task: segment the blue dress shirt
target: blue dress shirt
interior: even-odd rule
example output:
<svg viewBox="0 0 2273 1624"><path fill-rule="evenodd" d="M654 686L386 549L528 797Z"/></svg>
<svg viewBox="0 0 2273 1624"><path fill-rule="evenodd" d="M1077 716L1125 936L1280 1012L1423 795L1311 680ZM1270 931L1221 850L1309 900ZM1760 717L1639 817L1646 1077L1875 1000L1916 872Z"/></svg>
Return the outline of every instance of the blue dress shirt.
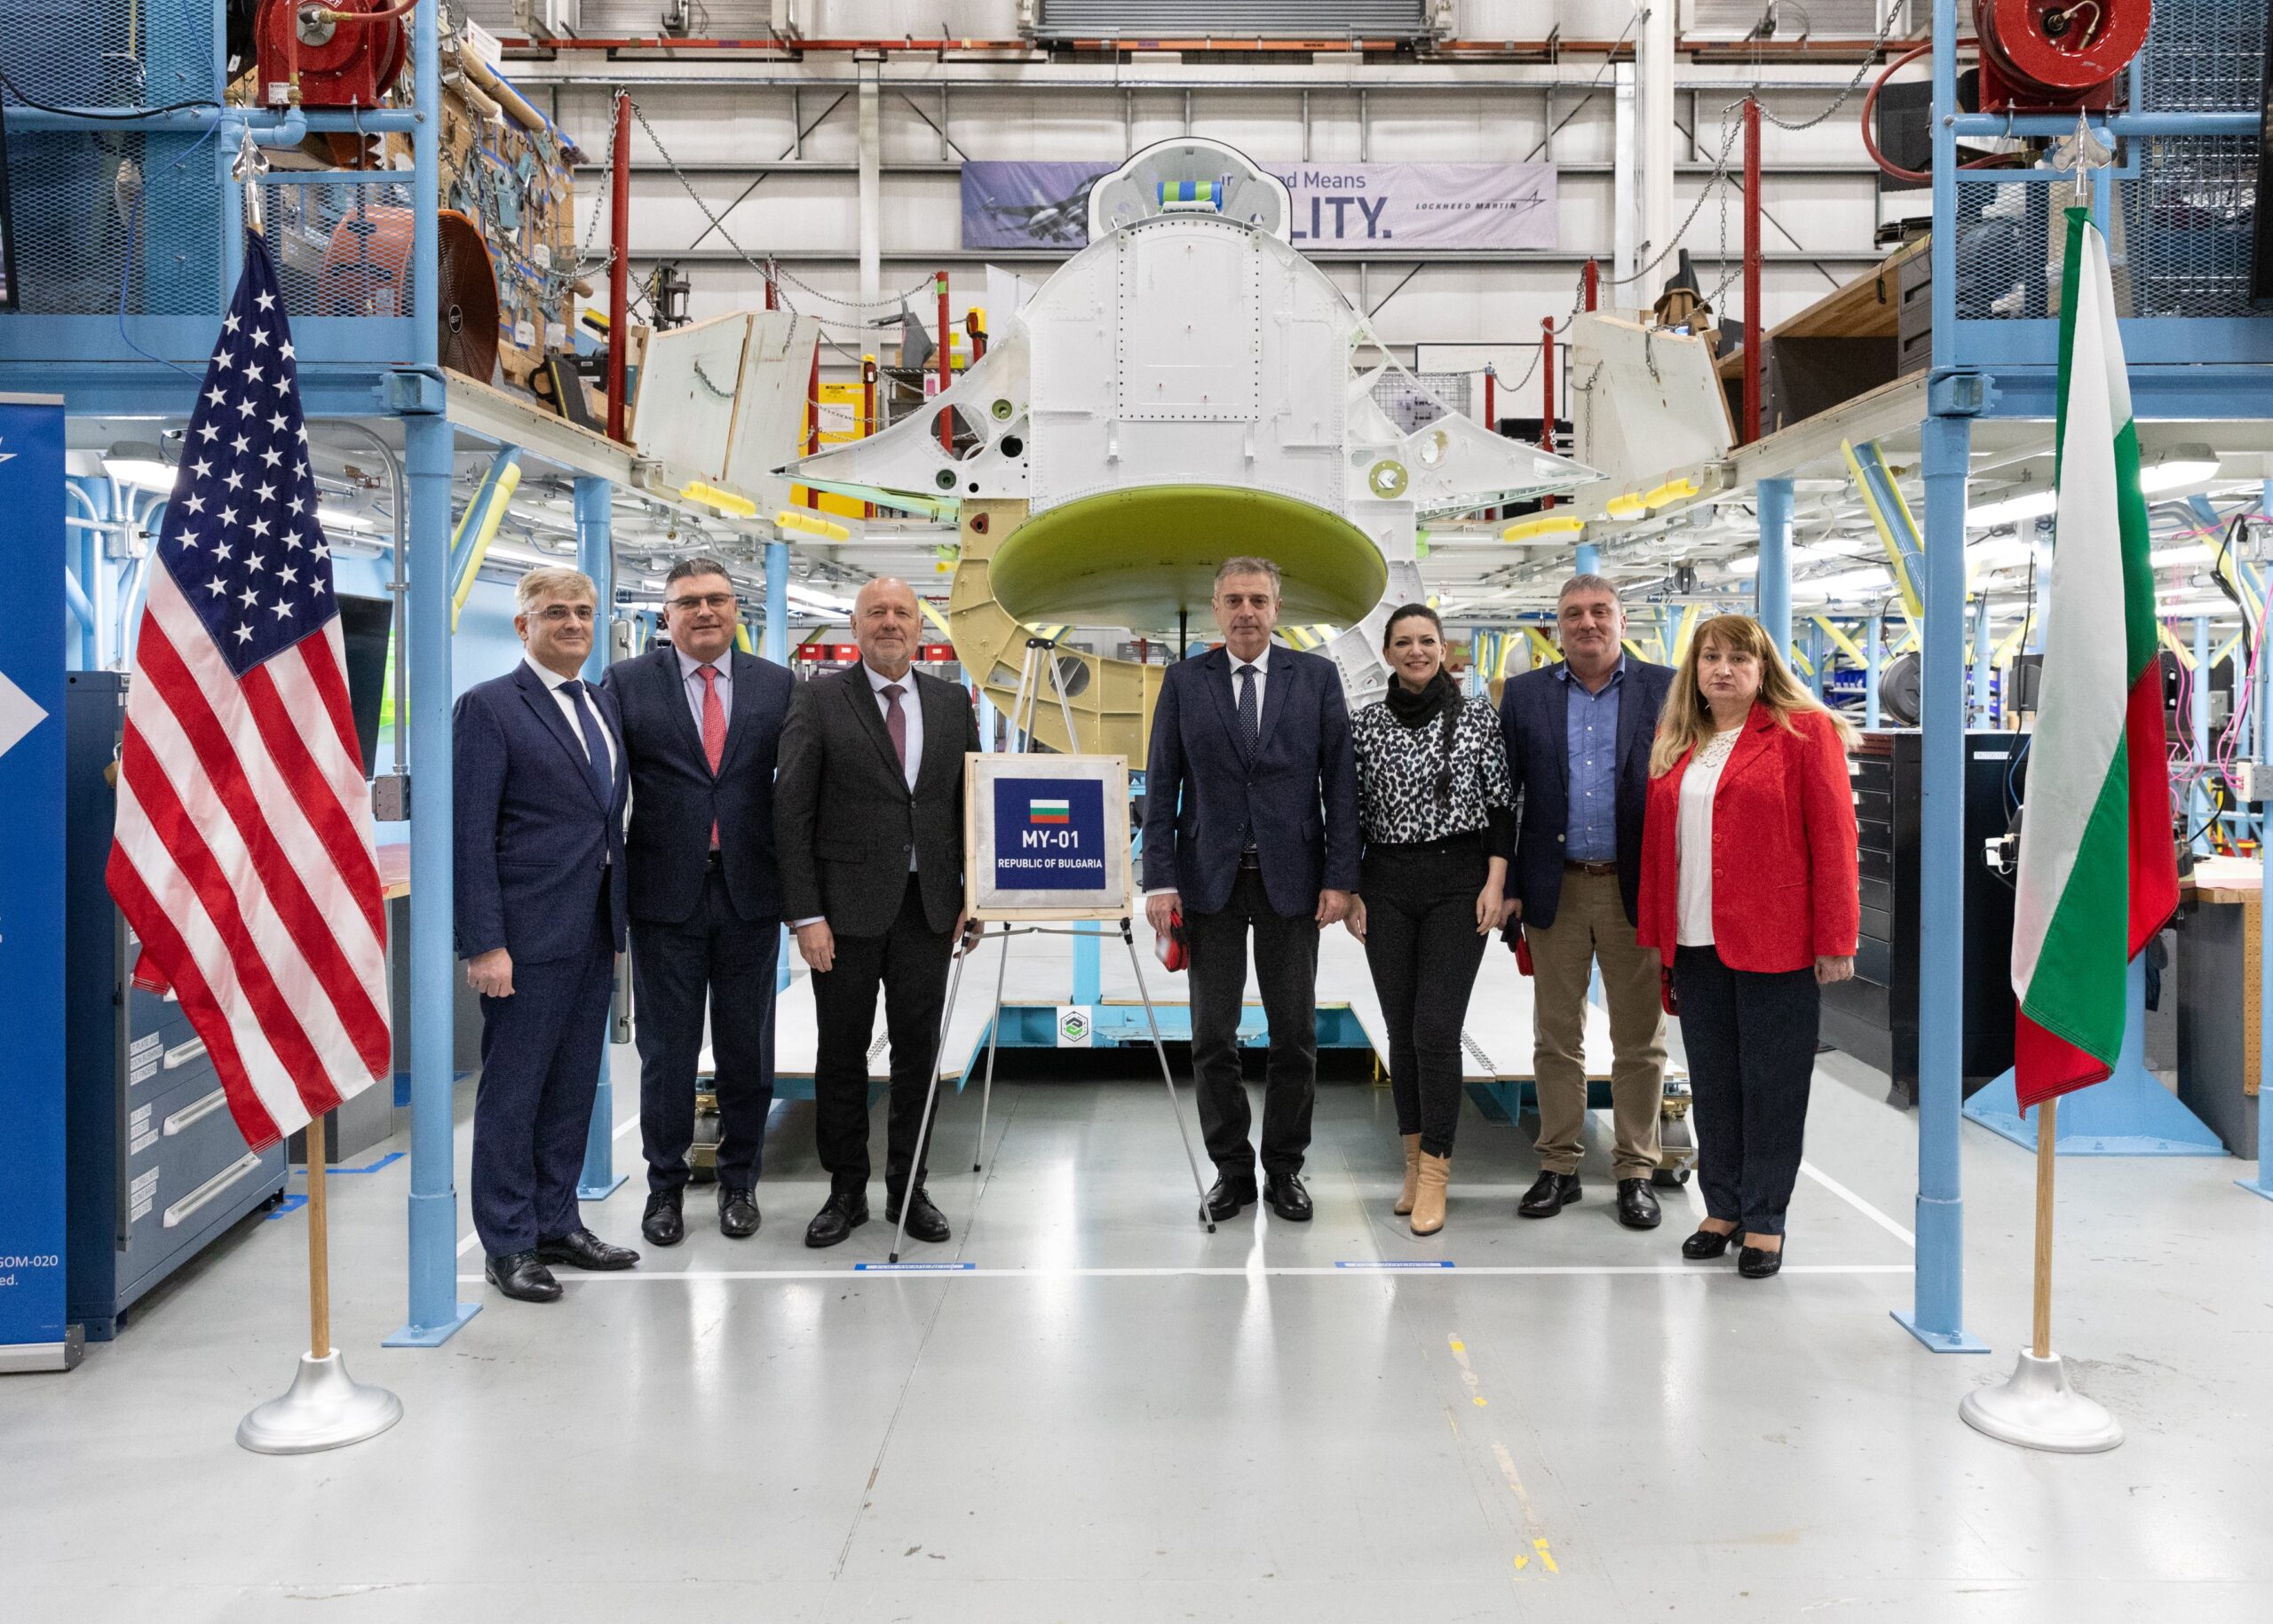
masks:
<svg viewBox="0 0 2273 1624"><path fill-rule="evenodd" d="M1566 745L1569 770L1566 860L1591 863L1615 861L1617 855L1616 810L1617 751L1620 692L1625 673L1624 654L1599 692L1589 692L1585 684L1573 678L1566 663L1556 669L1566 686Z"/></svg>

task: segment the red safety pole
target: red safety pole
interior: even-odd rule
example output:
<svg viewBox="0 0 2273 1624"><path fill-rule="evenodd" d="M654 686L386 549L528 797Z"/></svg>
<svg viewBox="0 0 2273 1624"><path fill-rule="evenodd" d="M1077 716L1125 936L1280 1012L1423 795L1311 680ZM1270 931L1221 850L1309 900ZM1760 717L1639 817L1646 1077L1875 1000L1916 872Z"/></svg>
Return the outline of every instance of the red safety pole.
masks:
<svg viewBox="0 0 2273 1624"><path fill-rule="evenodd" d="M938 300L938 342L937 357L939 392L943 395L952 384L951 338L952 331L949 323L949 283L947 272L943 269L935 273ZM954 448L953 415L943 411L939 422L941 446L952 455Z"/></svg>
<svg viewBox="0 0 2273 1624"><path fill-rule="evenodd" d="M764 289L764 309L774 310L779 308L777 283L772 273L773 262L769 258Z"/></svg>
<svg viewBox="0 0 2273 1624"><path fill-rule="evenodd" d="M1552 317L1542 317L1541 323L1542 420L1540 444L1541 448L1551 453L1555 451L1556 403L1555 353L1555 325Z"/></svg>
<svg viewBox="0 0 2273 1624"><path fill-rule="evenodd" d="M1582 271L1583 309L1590 313L1597 309L1599 292L1599 270L1596 261L1590 257L1585 262Z"/></svg>
<svg viewBox="0 0 2273 1624"><path fill-rule="evenodd" d="M859 436L864 439L876 432L877 387L879 373L876 357L864 354L862 364L862 394ZM864 517L874 518L875 510L873 503L864 503Z"/></svg>
<svg viewBox="0 0 2273 1624"><path fill-rule="evenodd" d="M821 445L819 415L820 400L820 377L819 345L815 348L809 377L807 408L808 423L805 452L808 456L819 454ZM808 486L805 489L805 505L817 509L820 506L820 493Z"/></svg>
<svg viewBox="0 0 2273 1624"><path fill-rule="evenodd" d="M1743 268L1746 333L1743 352L1743 440L1747 444L1761 438L1762 424L1762 368L1764 334L1761 287L1761 113L1756 99L1748 98L1744 104L1744 187Z"/></svg>
<svg viewBox="0 0 2273 1624"><path fill-rule="evenodd" d="M1495 434L1499 432L1496 403L1496 369L1488 364L1484 373L1484 415L1485 425L1490 432Z"/></svg>
<svg viewBox="0 0 2273 1624"><path fill-rule="evenodd" d="M627 352L630 342L629 235L630 190L630 154L632 107L629 96L619 91L614 101L615 123L611 184L612 233L610 277L610 333L607 370L607 434L619 442L625 439Z"/></svg>

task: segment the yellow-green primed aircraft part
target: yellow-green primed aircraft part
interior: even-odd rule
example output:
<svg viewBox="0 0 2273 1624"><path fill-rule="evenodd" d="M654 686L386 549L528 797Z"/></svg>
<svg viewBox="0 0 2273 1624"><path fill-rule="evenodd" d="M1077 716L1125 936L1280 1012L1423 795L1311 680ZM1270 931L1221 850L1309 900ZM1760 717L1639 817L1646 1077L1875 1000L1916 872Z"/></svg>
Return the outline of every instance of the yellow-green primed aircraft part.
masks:
<svg viewBox="0 0 2273 1624"><path fill-rule="evenodd" d="M1277 562L1285 575L1281 622L1356 623L1379 602L1387 582L1387 566L1377 543L1350 522L1326 509L1272 492L1212 486L1182 485L1124 488L1075 501L1030 519L1001 538L991 562L992 595L1016 618L1172 627L1182 612L1214 633L1208 612L1216 566L1226 557L1250 553Z"/></svg>

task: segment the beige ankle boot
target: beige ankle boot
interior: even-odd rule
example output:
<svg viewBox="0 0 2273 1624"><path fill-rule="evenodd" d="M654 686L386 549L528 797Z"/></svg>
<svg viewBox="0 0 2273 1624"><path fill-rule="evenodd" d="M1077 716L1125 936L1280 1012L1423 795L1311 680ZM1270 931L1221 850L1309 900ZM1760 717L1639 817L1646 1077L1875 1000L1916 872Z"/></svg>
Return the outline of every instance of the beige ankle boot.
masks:
<svg viewBox="0 0 2273 1624"><path fill-rule="evenodd" d="M1406 1216L1413 1212L1415 1200L1420 1160L1420 1134L1414 1133L1402 1136L1405 1159L1405 1179L1401 1193L1394 1208L1397 1216Z"/></svg>
<svg viewBox="0 0 2273 1624"><path fill-rule="evenodd" d="M1441 1229L1445 1222L1450 1157L1438 1157L1420 1153L1416 1195L1410 1222L1412 1232L1417 1235L1431 1235Z"/></svg>

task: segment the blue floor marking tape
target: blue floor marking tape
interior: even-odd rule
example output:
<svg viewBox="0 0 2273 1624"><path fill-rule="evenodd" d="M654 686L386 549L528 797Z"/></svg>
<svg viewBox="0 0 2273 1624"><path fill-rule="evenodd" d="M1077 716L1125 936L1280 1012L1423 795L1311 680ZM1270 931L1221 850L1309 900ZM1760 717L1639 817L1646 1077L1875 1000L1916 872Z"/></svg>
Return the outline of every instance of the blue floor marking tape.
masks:
<svg viewBox="0 0 2273 1624"><path fill-rule="evenodd" d="M402 1159L405 1153L399 1151L388 1153L365 1166L353 1168L333 1166L329 1170L332 1176L351 1175L365 1175L376 1172ZM305 1164L297 1164L290 1168L293 1176L305 1176L306 1172Z"/></svg>
<svg viewBox="0 0 2273 1624"><path fill-rule="evenodd" d="M265 1221L273 1221L285 1217L307 1205L308 1198L304 1195L286 1195L275 1208L265 1216Z"/></svg>
<svg viewBox="0 0 2273 1624"><path fill-rule="evenodd" d="M853 1264L854 1271L880 1272L945 1272L974 1271L977 1265L971 1262L915 1263L864 1263Z"/></svg>

